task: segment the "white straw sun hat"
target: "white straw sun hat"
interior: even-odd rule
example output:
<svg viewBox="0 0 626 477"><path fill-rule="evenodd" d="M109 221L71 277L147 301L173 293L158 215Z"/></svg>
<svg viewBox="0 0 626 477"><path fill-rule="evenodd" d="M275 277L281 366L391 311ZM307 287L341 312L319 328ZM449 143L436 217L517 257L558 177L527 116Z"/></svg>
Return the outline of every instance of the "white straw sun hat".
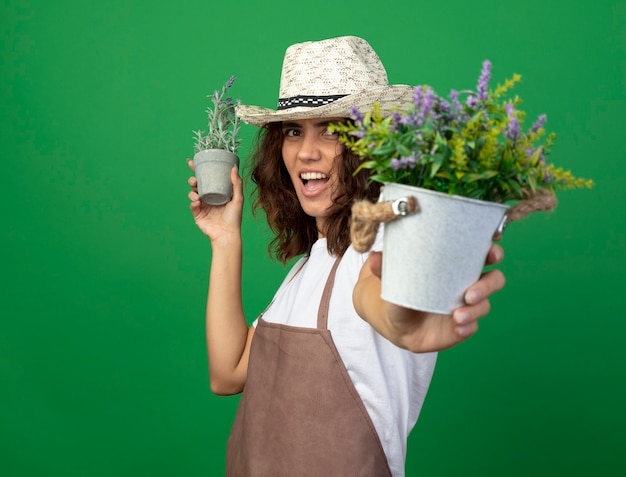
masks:
<svg viewBox="0 0 626 477"><path fill-rule="evenodd" d="M246 123L257 126L262 126L270 122L314 118L349 117L351 108L356 107L359 111L364 112L372 108L374 102L378 102L384 115L389 114L395 108L404 109L413 101L413 87L406 85L389 85L386 71L379 58L367 41L352 35L319 41L299 43L291 46L286 50L281 77L277 110L255 106L239 105L236 109L237 116Z"/></svg>

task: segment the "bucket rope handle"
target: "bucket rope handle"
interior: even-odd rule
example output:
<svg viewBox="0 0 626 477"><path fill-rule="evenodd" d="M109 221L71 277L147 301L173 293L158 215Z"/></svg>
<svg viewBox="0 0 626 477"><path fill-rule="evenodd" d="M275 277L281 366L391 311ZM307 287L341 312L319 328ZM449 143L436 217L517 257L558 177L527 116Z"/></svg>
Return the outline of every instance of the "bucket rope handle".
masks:
<svg viewBox="0 0 626 477"><path fill-rule="evenodd" d="M552 211L557 205L557 199L554 194L544 189L537 189L533 195L528 191L524 189L524 193L528 198L519 202L507 210L503 222L494 234L493 241L500 241L502 238L502 233L508 224L525 218L533 212L544 211Z"/></svg>
<svg viewBox="0 0 626 477"><path fill-rule="evenodd" d="M392 201L372 203L366 200L356 201L352 207L352 217L350 231L352 244L357 252L364 253L370 250L375 240L380 223L390 221L419 211L419 205L415 196L409 196ZM528 191L524 192L529 198L519 202L508 210L493 237L493 241L500 241L504 230L509 223L526 218L531 212L553 210L557 204L556 196L548 191L539 188L532 197Z"/></svg>
<svg viewBox="0 0 626 477"><path fill-rule="evenodd" d="M419 208L417 200L413 195L393 201L373 203L366 200L356 201L352 207L352 217L350 230L352 243L356 251L363 253L369 250L372 246L375 240L380 222L387 222L406 215L417 212Z"/></svg>

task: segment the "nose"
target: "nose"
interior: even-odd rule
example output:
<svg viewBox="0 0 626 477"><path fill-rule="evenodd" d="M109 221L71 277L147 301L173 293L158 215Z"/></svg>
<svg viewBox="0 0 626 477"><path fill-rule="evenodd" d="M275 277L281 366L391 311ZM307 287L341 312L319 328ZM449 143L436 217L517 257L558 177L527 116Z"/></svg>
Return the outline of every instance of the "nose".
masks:
<svg viewBox="0 0 626 477"><path fill-rule="evenodd" d="M320 148L319 139L315 134L305 134L300 144L300 147L297 153L297 158L302 161L306 162L319 160L322 157Z"/></svg>

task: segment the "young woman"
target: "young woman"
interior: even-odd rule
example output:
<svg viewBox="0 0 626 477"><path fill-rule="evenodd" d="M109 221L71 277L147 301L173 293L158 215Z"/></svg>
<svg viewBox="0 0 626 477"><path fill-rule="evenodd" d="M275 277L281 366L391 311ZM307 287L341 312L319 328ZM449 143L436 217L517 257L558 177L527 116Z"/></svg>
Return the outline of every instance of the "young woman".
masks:
<svg viewBox="0 0 626 477"><path fill-rule="evenodd" d="M328 123L344 120L353 106L364 112L377 102L385 113L412 102L413 89L406 85L388 85L386 71L367 41L354 37L343 37L294 45L286 50L281 80L278 110L241 105L236 112L247 123L261 127L257 147L252 159L252 179L257 186L255 207L262 208L275 235L271 248L280 261L301 256L287 275L268 309L249 327L243 314L241 287L241 222L243 201L242 182L235 168L232 172L233 200L224 206L210 207L199 200L194 176L189 179L191 208L196 224L211 240L212 254L206 320L211 389L219 395L243 392L227 448L227 475L238 476L403 476L407 437L416 422L432 376L437 352L459 343L476 332L478 319L489 313L489 296L505 285L502 273L496 270L484 274L465 294L466 305L445 316L408 309L383 301L380 296L380 251L361 255L350 246L349 228L351 204L357 199L377 200L380 186L368 183L366 174L352 175L360 160L340 144L336 136L328 132ZM486 262L493 265L502 259L502 248L493 245ZM380 233L373 250L381 250Z"/></svg>

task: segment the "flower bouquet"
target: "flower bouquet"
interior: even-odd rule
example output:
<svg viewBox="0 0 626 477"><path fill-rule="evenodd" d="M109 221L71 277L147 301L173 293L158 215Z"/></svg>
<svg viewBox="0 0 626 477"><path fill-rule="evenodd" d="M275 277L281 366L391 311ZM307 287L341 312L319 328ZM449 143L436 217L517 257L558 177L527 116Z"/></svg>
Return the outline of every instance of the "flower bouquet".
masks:
<svg viewBox="0 0 626 477"><path fill-rule="evenodd" d="M210 98L214 106L207 109L208 123L208 132L200 131L194 131L194 167L196 176L198 180L198 192L201 198L205 203L213 205L221 205L227 203L232 197L232 186L230 175L231 168L239 165L237 151L241 141L238 136L240 121L235 114L235 108L236 102L230 97L226 97L227 92L237 78L233 75L220 90L216 90Z"/></svg>
<svg viewBox="0 0 626 477"><path fill-rule="evenodd" d="M391 220L385 225L383 267L383 297L404 306L447 314L461 304L464 290L479 277L493 236L498 238L507 222L520 219L537 210L552 210L556 205L555 189L593 187L593 181L573 177L572 173L547 161L556 136L545 131L546 115L540 115L528 129L524 129L525 113L517 108L522 100L517 96L507 98L508 93L522 78L517 74L490 90L491 63L485 60L475 90L451 91L447 98L439 97L429 85L415 86L412 106L404 110L397 110L384 118L375 104L371 111L361 112L353 108L350 120L332 125L331 130L339 134L340 141L364 160L356 171L371 170L370 180L385 183L380 201L393 203L393 215L383 211L378 219L371 204L358 203L353 206L352 243L360 251L368 250L374 239L375 228L371 223L414 212L399 220ZM412 269L408 276L396 272L407 261ZM409 251L415 251L417 258L407 260ZM416 288L419 295L418 302L413 302ZM366 237L358 236L365 230Z"/></svg>

